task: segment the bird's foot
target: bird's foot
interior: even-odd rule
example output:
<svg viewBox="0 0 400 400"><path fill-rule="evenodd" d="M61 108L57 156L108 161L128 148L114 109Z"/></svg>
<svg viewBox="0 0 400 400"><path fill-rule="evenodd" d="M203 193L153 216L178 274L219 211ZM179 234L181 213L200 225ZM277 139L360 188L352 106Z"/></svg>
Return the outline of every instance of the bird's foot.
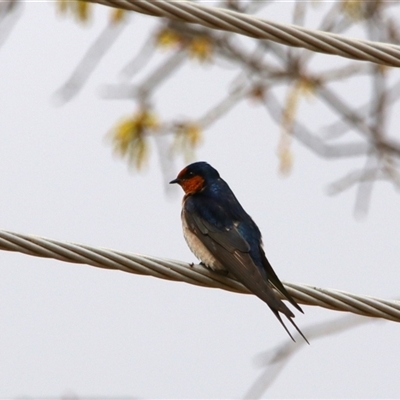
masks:
<svg viewBox="0 0 400 400"><path fill-rule="evenodd" d="M212 267L211 267L203 262L201 261L200 260L199 265L200 265L205 268L209 270L212 270L213 271Z"/></svg>

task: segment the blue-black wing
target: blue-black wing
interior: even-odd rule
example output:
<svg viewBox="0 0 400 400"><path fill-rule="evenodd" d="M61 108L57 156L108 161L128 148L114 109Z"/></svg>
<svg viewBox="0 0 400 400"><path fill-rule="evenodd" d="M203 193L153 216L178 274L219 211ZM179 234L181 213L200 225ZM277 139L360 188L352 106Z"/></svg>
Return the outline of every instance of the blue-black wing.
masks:
<svg viewBox="0 0 400 400"><path fill-rule="evenodd" d="M264 278L260 270L254 262L250 254L251 249L249 244L241 234L235 224L217 227L212 224L203 218L198 213L188 212L184 207L182 217L185 218L188 227L223 266L245 286L267 304L281 323L291 338L294 340L292 336L283 322L279 313L283 313L303 338L308 342L304 335L293 321L294 315L291 311L277 296L272 289L271 284L286 297L301 311L301 309L288 293L279 280L263 253L267 266L267 273L268 279L271 275L271 283Z"/></svg>

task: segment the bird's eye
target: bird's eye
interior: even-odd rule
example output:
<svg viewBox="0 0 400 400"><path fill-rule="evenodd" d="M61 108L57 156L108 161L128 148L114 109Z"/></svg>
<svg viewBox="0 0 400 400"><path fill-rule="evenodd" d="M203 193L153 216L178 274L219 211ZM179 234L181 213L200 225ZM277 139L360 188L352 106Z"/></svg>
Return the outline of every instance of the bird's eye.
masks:
<svg viewBox="0 0 400 400"><path fill-rule="evenodd" d="M194 172L193 171L189 171L187 174L188 177L193 177L194 176Z"/></svg>

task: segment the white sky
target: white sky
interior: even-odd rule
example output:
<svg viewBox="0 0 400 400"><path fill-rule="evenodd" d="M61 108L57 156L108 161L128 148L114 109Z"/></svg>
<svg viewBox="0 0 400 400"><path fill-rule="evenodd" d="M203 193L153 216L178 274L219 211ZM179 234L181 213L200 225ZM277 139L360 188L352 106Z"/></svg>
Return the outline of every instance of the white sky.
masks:
<svg viewBox="0 0 400 400"><path fill-rule="evenodd" d="M24 398L67 395L154 398L242 398L262 371L255 363L255 357L289 339L267 306L255 297L89 267L11 253L0 252L0 398ZM181 233L180 215L181 191L166 195L165 182L154 147L147 172L130 174L125 163L113 156L104 135L115 122L135 107L131 101L113 101L100 99L101 86L115 82L117 74L145 38L149 27L154 26L154 18L138 16L111 50L78 97L61 108L53 106L52 95L66 79L104 25L107 13L98 10L93 27L84 29L70 20L56 18L54 5L46 3L26 4L23 16L0 52L0 184L1 229L192 262L196 260L187 248ZM335 198L325 195L328 184L365 161L325 161L294 141L295 166L287 180L278 176L276 150L280 131L262 108L243 103L205 133L203 146L197 151L197 160L205 160L216 167L262 230L267 255L280 279L392 299L400 296L399 198L389 183L376 183L368 219L360 222L353 219L354 188ZM311 346L302 346L264 396L279 398L325 397L397 397L400 391L399 368L399 325L392 322L369 323L348 331L311 342ZM194 63L161 88L158 105L163 118L178 115L199 116L223 95L226 86L217 86L224 78L217 69L206 69ZM345 315L336 312L304 306L305 315L297 315L296 322L307 336L307 327ZM324 113L310 106L301 118L324 126ZM186 163L177 158L171 180Z"/></svg>

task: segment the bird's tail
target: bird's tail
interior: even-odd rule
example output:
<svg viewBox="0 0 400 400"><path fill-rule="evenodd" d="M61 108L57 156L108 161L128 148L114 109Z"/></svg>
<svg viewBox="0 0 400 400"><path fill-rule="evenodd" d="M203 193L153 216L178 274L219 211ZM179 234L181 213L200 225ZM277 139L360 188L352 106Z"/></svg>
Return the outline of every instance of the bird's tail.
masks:
<svg viewBox="0 0 400 400"><path fill-rule="evenodd" d="M298 310L303 313L304 313L302 309L288 292L276 274L268 260L263 249L260 245L259 249L263 256L261 260L266 273L266 278L268 279L269 283L273 285L275 289L279 292ZM286 314L285 312L286 316L289 316Z"/></svg>
<svg viewBox="0 0 400 400"><path fill-rule="evenodd" d="M305 341L308 344L310 344L306 337L295 323L293 320L293 313L292 315L291 311L289 315L285 313L285 315L290 322ZM278 310L272 309L272 310L274 314L282 325L290 337L295 343L296 341L282 320L281 315L280 315Z"/></svg>

